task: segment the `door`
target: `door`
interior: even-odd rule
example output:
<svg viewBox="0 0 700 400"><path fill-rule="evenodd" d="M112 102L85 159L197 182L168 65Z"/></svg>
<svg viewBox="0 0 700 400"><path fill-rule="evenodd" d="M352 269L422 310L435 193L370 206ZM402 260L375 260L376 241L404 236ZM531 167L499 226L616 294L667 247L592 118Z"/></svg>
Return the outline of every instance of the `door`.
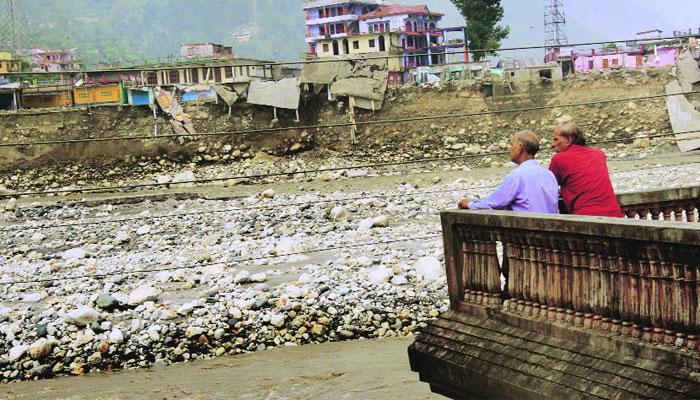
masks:
<svg viewBox="0 0 700 400"><path fill-rule="evenodd" d="M332 44L333 48L333 55L339 55L339 45L337 40L333 40Z"/></svg>
<svg viewBox="0 0 700 400"><path fill-rule="evenodd" d="M379 51L381 52L385 52L386 50L385 40L384 36L380 36L379 39Z"/></svg>
<svg viewBox="0 0 700 400"><path fill-rule="evenodd" d="M349 44L348 39L344 39L343 42L343 50L344 54L348 54L350 53L349 48Z"/></svg>

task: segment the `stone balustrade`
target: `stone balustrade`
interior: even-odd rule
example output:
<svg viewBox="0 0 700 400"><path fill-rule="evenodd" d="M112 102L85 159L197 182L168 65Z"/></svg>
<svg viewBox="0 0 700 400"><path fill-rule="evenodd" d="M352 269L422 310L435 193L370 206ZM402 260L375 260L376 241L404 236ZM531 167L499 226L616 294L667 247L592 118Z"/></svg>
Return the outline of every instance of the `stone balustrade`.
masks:
<svg viewBox="0 0 700 400"><path fill-rule="evenodd" d="M622 208L623 214L629 218L661 220L683 222L698 222L698 207L700 207L700 187L695 186L644 192L630 193L617 195L618 201Z"/></svg>
<svg viewBox="0 0 700 400"><path fill-rule="evenodd" d="M661 221L645 221L613 218L514 213L505 211L446 211L441 214L442 219L448 282L452 310L457 311L474 303L540 320L561 322L652 342L698 350L697 336L700 332L700 310L698 306L700 249L700 225ZM677 215L687 216L688 221L697 212L694 201L683 202L660 191L653 195L621 195L621 202L627 210L649 210L659 218L681 220ZM699 191L694 189L676 189L680 195L689 190L697 200ZM498 247L503 244L503 258L499 263ZM501 282L501 271L508 277L506 287ZM677 207L667 215L670 206ZM675 211L682 206L685 212Z"/></svg>

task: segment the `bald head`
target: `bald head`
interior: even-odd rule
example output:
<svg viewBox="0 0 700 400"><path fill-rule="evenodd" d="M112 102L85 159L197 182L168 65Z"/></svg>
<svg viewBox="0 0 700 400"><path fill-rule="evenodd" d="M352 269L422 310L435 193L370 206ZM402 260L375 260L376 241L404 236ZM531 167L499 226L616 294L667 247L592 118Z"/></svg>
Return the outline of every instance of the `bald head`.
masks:
<svg viewBox="0 0 700 400"><path fill-rule="evenodd" d="M533 132L529 130L524 130L514 134L514 138L517 142L523 146L523 149L530 155L534 157L540 148L540 144L538 136Z"/></svg>

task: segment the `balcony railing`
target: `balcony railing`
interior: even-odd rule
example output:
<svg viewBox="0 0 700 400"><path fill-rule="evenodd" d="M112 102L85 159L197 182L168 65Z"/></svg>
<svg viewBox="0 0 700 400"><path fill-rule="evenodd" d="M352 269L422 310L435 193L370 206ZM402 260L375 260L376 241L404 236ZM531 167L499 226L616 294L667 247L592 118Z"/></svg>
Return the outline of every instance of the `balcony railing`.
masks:
<svg viewBox="0 0 700 400"><path fill-rule="evenodd" d="M622 205L629 213L650 210L652 216L666 221L657 221L558 215L519 214L510 212L448 211L442 213L442 219L448 280L452 308L458 311L463 304L474 303L503 309L531 318L562 322L667 345L697 350L700 330L700 314L698 288L700 253L700 224L696 223L699 188L685 188L639 194L622 195L621 199L630 203ZM500 263L497 250L502 243L503 257ZM502 286L501 272L508 276L506 286ZM691 221L684 224L670 221Z"/></svg>

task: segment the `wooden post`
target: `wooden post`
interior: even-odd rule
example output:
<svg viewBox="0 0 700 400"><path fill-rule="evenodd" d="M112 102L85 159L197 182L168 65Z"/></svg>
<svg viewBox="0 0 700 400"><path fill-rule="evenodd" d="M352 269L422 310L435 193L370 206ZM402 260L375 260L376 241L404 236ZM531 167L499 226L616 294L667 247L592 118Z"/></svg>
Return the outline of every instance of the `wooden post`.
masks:
<svg viewBox="0 0 700 400"><path fill-rule="evenodd" d="M277 116L277 107L273 107L273 113L274 119L275 119L279 118Z"/></svg>
<svg viewBox="0 0 700 400"><path fill-rule="evenodd" d="M355 101L354 96L349 96L349 111L350 121L352 125L350 127L350 132L351 142L352 144L356 144L356 135L357 127L356 122L354 117L354 113Z"/></svg>

